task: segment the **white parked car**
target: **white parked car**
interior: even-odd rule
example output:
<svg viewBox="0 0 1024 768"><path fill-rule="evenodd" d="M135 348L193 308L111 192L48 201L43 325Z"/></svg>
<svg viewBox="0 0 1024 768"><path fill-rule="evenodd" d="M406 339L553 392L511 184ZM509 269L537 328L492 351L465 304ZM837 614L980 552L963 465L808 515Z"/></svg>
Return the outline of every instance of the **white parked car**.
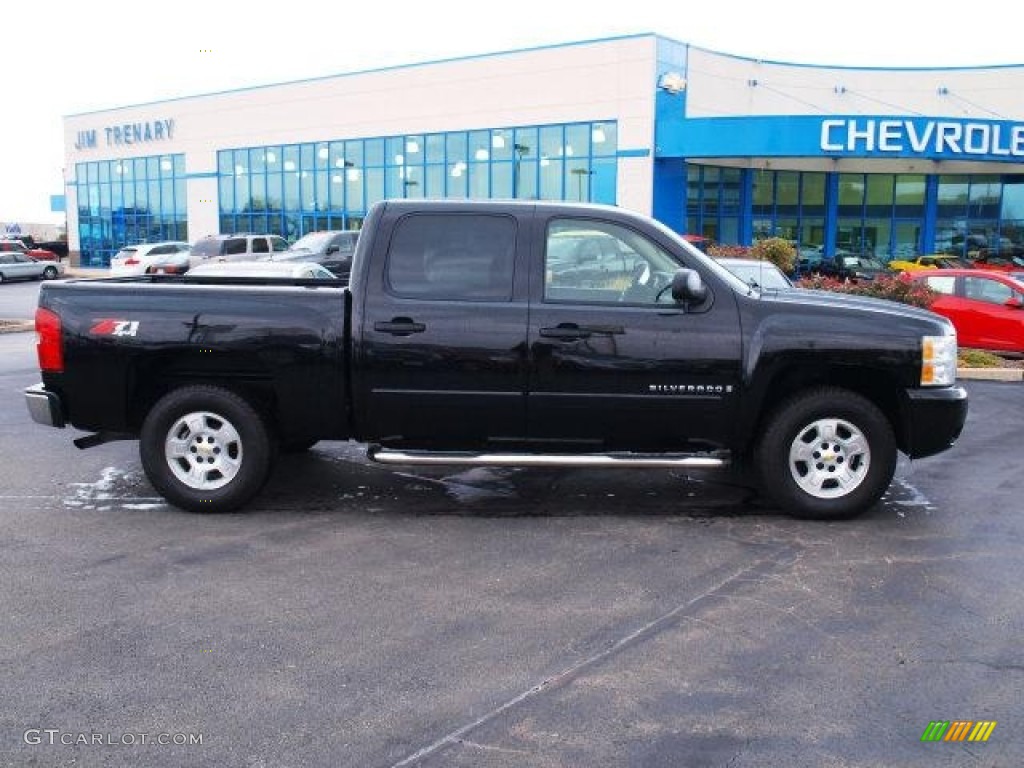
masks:
<svg viewBox="0 0 1024 768"><path fill-rule="evenodd" d="M188 254L192 247L186 242L177 241L156 242L124 246L111 260L110 271L111 276L140 275L144 274L149 266L167 256L183 253Z"/></svg>
<svg viewBox="0 0 1024 768"><path fill-rule="evenodd" d="M267 278L294 279L323 279L328 280L337 279L335 275L320 265L312 262L231 261L202 264L191 268L185 275L190 278L195 277Z"/></svg>
<svg viewBox="0 0 1024 768"><path fill-rule="evenodd" d="M47 261L34 260L23 253L13 252L0 252L0 284L9 280L26 279L55 279L64 273L64 264L54 261Z"/></svg>

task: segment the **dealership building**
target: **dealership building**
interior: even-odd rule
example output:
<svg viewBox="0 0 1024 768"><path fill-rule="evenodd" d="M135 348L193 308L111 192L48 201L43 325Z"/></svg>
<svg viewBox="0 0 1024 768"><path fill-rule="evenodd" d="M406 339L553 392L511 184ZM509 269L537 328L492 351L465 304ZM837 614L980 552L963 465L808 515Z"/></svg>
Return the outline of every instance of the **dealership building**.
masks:
<svg viewBox="0 0 1024 768"><path fill-rule="evenodd" d="M781 236L818 252L868 252L886 260L915 254L1024 243L1024 65L924 69L856 68L789 64L706 50L650 33L337 75L74 115L64 118L68 244L84 266L104 266L123 244L170 239L194 241L208 233L278 233L292 240L311 230L359 228L370 205L385 198L516 198L598 202L651 214L679 233L702 234L722 243L748 244L762 237Z"/></svg>

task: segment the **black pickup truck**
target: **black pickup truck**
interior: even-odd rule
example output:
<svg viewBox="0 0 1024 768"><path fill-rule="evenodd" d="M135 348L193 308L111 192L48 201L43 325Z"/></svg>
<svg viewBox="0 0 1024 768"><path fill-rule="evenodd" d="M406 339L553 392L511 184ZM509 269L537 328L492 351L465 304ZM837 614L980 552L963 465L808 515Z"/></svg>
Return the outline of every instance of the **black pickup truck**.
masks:
<svg viewBox="0 0 1024 768"><path fill-rule="evenodd" d="M369 444L369 457L382 463L544 466L706 468L741 467L779 506L796 516L839 519L863 511L879 499L893 478L898 451L921 458L949 448L967 418L967 393L955 384L956 336L950 323L937 315L893 303L799 290L760 293L651 219L610 207L530 202L386 201L372 207L358 242L349 283L153 276L43 284L36 319L42 383L25 391L29 409L36 422L92 432L74 441L82 448L114 439L139 438L142 466L153 485L173 504L192 511L236 509L260 490L278 451L303 450L320 440L354 440Z"/></svg>

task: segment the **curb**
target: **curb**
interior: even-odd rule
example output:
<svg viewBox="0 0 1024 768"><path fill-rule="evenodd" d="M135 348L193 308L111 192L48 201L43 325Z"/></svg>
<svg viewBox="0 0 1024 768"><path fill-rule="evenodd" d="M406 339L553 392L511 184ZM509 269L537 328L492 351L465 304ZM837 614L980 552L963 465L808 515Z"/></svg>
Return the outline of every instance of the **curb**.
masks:
<svg viewBox="0 0 1024 768"><path fill-rule="evenodd" d="M34 325L34 321L28 320L0 320L0 334L26 332L35 330Z"/></svg>
<svg viewBox="0 0 1024 768"><path fill-rule="evenodd" d="M1016 368L958 368L957 373L957 379L974 380L998 381L1007 382L1019 382L1024 381L1024 369Z"/></svg>

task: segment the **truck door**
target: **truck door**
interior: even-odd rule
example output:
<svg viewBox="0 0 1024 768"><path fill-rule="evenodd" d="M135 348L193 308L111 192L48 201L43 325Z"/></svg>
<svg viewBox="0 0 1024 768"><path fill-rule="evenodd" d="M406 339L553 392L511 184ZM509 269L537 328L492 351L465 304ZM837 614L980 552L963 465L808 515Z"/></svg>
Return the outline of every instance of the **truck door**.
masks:
<svg viewBox="0 0 1024 768"><path fill-rule="evenodd" d="M431 212L386 212L379 231L392 233L389 239L377 237L368 271L357 360L358 386L369 433L362 438L390 445L431 448L491 447L525 438L526 329L528 306L526 269L517 269L520 244L526 241L524 227L516 217L494 208L479 212L435 207Z"/></svg>
<svg viewBox="0 0 1024 768"><path fill-rule="evenodd" d="M530 440L578 451L680 451L712 449L729 443L738 390L741 347L738 311L733 291L709 285L709 300L689 310L674 303L669 285L685 254L675 256L648 233L623 222L560 216L554 211L545 219L537 219L538 252L534 254L529 335L528 429Z"/></svg>

